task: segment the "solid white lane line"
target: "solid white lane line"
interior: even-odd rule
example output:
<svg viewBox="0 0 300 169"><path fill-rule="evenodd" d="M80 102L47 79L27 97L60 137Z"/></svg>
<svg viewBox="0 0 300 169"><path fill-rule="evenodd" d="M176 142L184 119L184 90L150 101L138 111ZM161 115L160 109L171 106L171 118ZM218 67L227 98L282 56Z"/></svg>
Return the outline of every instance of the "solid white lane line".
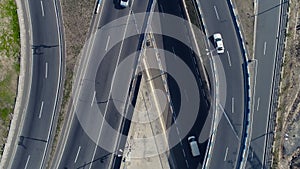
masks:
<svg viewBox="0 0 300 169"><path fill-rule="evenodd" d="M105 51L107 51L110 39L110 36L108 36L107 43L106 44Z"/></svg>
<svg viewBox="0 0 300 169"><path fill-rule="evenodd" d="M177 133L180 137L180 133L178 127L177 128L176 126Z"/></svg>
<svg viewBox="0 0 300 169"><path fill-rule="evenodd" d="M28 156L24 169L27 169L30 158L30 155L28 155Z"/></svg>
<svg viewBox="0 0 300 169"><path fill-rule="evenodd" d="M134 13L133 10L131 14L133 17L133 19L136 30L139 35L140 30L139 32L137 21Z"/></svg>
<svg viewBox="0 0 300 169"><path fill-rule="evenodd" d="M124 32L121 43L119 52L117 62L117 64L121 61L120 60L120 58L124 42L124 38L125 40L127 30L130 17L128 15L125 27ZM102 131L102 127L103 129L104 122L102 122L100 128L98 136L96 143L97 143L94 149L93 155L91 161L93 161L95 159L96 151L98 147L98 144L100 140L100 138ZM115 81L117 69L118 65L117 66L116 64L116 66L113 73L112 81L112 85L110 87L109 93L109 97L107 98L110 98L113 86L114 81ZM106 116L109 103L109 99L108 101L105 108L103 116L105 118ZM89 167L87 168L91 169L93 164L94 163L90 163ZM132 4L134 4L134 0L132 0ZM130 15L130 14L131 13L127 14Z"/></svg>
<svg viewBox="0 0 300 169"><path fill-rule="evenodd" d="M194 64L196 64L196 60L194 56L193 59Z"/></svg>
<svg viewBox="0 0 300 169"><path fill-rule="evenodd" d="M232 113L234 113L234 98L232 96Z"/></svg>
<svg viewBox="0 0 300 169"><path fill-rule="evenodd" d="M219 16L216 6L214 6L214 8L216 15L216 16L219 21Z"/></svg>
<svg viewBox="0 0 300 169"><path fill-rule="evenodd" d="M174 46L172 46L172 51L174 55L175 61L177 58L177 56L175 52Z"/></svg>
<svg viewBox="0 0 300 169"><path fill-rule="evenodd" d="M91 108L93 104L95 99L96 93L96 91L94 91L92 100L91 104Z"/></svg>
<svg viewBox="0 0 300 169"><path fill-rule="evenodd" d="M232 66L231 61L230 55L228 51L227 50L227 55L230 68Z"/></svg>
<svg viewBox="0 0 300 169"><path fill-rule="evenodd" d="M74 162L75 163L76 163L81 149L81 146L79 146L77 152Z"/></svg>
<svg viewBox="0 0 300 169"><path fill-rule="evenodd" d="M220 103L219 102L219 107L220 107L228 122L233 132L238 140L240 140L240 139L234 127L233 126L232 122L230 120L226 112Z"/></svg>
<svg viewBox="0 0 300 169"><path fill-rule="evenodd" d="M257 104L257 109L256 107L257 111L258 111L260 103L260 97L258 97Z"/></svg>
<svg viewBox="0 0 300 169"><path fill-rule="evenodd" d="M208 106L209 105L207 100L205 100L206 106Z"/></svg>
<svg viewBox="0 0 300 169"><path fill-rule="evenodd" d="M52 126L54 120L56 108L56 106L58 105L54 104L53 107L52 115L51 116L50 125L47 136L47 143L44 149L41 162L39 168L44 168L43 165L45 160L46 152L48 148L49 145L48 142L50 138L51 132L53 128L53 124ZM60 47L58 48L59 52L59 61L58 65L59 69L57 79L56 93L54 101L54 103L57 103L58 97L58 93L60 89L59 87L61 83L62 79L61 75L62 67L62 48ZM56 2L58 1L52 1L54 6L56 22L57 31L58 41L58 45L61 46L61 34L58 21L58 15Z"/></svg>
<svg viewBox="0 0 300 169"><path fill-rule="evenodd" d="M174 48L174 46L172 46L172 50L174 55L176 55Z"/></svg>
<svg viewBox="0 0 300 169"><path fill-rule="evenodd" d="M161 12L163 16L164 18L165 16L165 15L162 4L160 4Z"/></svg>
<svg viewBox="0 0 300 169"><path fill-rule="evenodd" d="M186 154L184 149L182 149L184 157L186 157Z"/></svg>
<svg viewBox="0 0 300 169"><path fill-rule="evenodd" d="M188 96L186 90L184 90L184 94L187 101L189 101Z"/></svg>
<svg viewBox="0 0 300 169"><path fill-rule="evenodd" d="M224 161L226 161L228 153L228 148L227 146L225 154Z"/></svg>
<svg viewBox="0 0 300 169"><path fill-rule="evenodd" d="M44 102L42 101L39 114L39 118L41 118L42 114L42 113Z"/></svg>
<svg viewBox="0 0 300 169"><path fill-rule="evenodd" d="M206 97L204 90L201 90L201 91L204 97L205 95Z"/></svg>
<svg viewBox="0 0 300 169"><path fill-rule="evenodd" d="M45 15L43 6L43 2L41 1L40 0L41 5L42 15L43 17Z"/></svg>
<svg viewBox="0 0 300 169"><path fill-rule="evenodd" d="M196 72L199 76L200 75L198 69L196 67Z"/></svg>
<svg viewBox="0 0 300 169"><path fill-rule="evenodd" d="M266 53L266 48L267 44L268 43L264 42L264 51L263 52L265 56Z"/></svg>
<svg viewBox="0 0 300 169"><path fill-rule="evenodd" d="M48 72L48 62L46 62L45 65L45 77L47 80Z"/></svg>
<svg viewBox="0 0 300 169"><path fill-rule="evenodd" d="M187 167L188 169L189 167L189 165L187 160L185 160Z"/></svg>

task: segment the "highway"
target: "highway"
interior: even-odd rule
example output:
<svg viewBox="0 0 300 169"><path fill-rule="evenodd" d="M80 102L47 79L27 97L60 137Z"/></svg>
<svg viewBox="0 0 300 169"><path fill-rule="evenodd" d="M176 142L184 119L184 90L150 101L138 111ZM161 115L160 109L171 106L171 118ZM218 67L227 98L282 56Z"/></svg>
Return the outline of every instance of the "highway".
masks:
<svg viewBox="0 0 300 169"><path fill-rule="evenodd" d="M118 130L125 135L124 126L120 126L124 120L119 113L123 114L125 105L128 101L128 93L135 68L138 55L134 53L141 48L141 36L137 34L143 29L147 22L147 16L138 17L135 13L149 11L151 7L152 1L131 1L131 6L122 10L115 4L109 1L103 1L101 4L101 13L97 15L93 27L98 28L95 34L93 34L87 43L76 80L73 95L72 115L66 128L67 133L64 136L65 142L63 142L52 168L118 168L120 161L116 157L123 154L118 149L125 144L121 141L124 137L119 138ZM157 41L158 47L176 53L190 68L199 81L199 74L197 74L196 66L189 48L185 47L179 42L173 39L164 38L159 36ZM186 168L190 167L195 168L201 164L199 160L204 158L206 142L201 143L200 147L203 154L198 158L193 158L190 154L184 155L182 149L187 153L190 151L185 134L182 138L183 142L182 146L176 146L171 151L175 160L180 160L175 166L179 168ZM188 134L199 136L208 115L209 104L202 95L201 98L201 105L199 111L203 112L197 118L196 122ZM159 6L166 13L174 14L181 17L183 13L180 1L174 1L167 3L160 1L154 10L157 11ZM170 81L170 88L173 93L174 104L180 105L180 101L176 96L177 90L171 86L175 83ZM126 69L121 71L115 67L125 61L126 63ZM176 30L189 32L187 25L183 25ZM194 91L187 91L191 100ZM185 57L187 52L190 53L189 57ZM128 19L127 15L134 16ZM199 82L198 90L200 94L200 87ZM185 37L190 40L189 36ZM104 52L106 56L102 56Z"/></svg>
<svg viewBox="0 0 300 169"><path fill-rule="evenodd" d="M203 89L203 81L200 76L198 66L195 61L197 57L193 39L187 22L183 22L182 24L172 24L175 26L173 31L177 31L177 34L182 34L181 39L175 39L172 37L156 35L156 42L159 49L163 49L171 53L173 56L166 54L164 58L167 72L171 72L178 64L178 59L182 60L188 67L193 74L193 77L196 81L196 90L192 87L185 87L183 82L180 87L177 86L180 80L189 81L191 86L192 82L190 78L183 70L176 72L177 76L177 80L172 76L167 76L168 85L171 97L173 108L175 110L173 116L177 117L176 120L176 124L173 119L173 125L168 137L169 145L174 145L174 142L178 142L170 151L171 154L169 158L173 160L175 166L170 166L176 168L197 168L201 167L204 157L207 145L208 133L211 132L204 127L205 122L208 121L206 125L210 125L211 118L209 115L210 103ZM170 2L159 0L158 3L158 11L173 15L185 19L186 17L183 6L182 1L178 0ZM197 157L193 157L187 139L189 135L195 135L199 143L201 155ZM167 20L168 17L162 17L161 20L162 34L168 34L165 32L170 32L170 24ZM184 121L179 118L180 114L194 119L191 121L188 120ZM206 139L199 140L200 135L207 135ZM189 131L185 132L187 127L191 127ZM186 44L182 42L188 42ZM179 130L178 134L176 130ZM187 106L185 110L185 105Z"/></svg>
<svg viewBox="0 0 300 169"><path fill-rule="evenodd" d="M136 58L127 59L127 56L137 51L139 47L140 37L139 35L128 37L130 35L138 34L136 26L133 22L127 15L133 15L137 12L147 11L148 2L144 1L131 1L131 6L127 8L123 9L110 1L103 1L101 5L102 9L101 13L96 18L95 23L98 30L94 35L93 33L87 47L87 53L84 53L83 58L86 59L86 64L81 68L77 78L76 90L79 94L74 96L74 115L71 121L69 130L60 157L55 161L54 168L110 168L111 162L116 154L115 150L118 134L114 131L119 131L122 119L119 113L120 109L124 111L123 107L126 101L131 81ZM118 64L125 60L128 60L128 68L122 72L116 70ZM114 91L119 91L118 96L114 96ZM119 21L114 20L125 17Z"/></svg>
<svg viewBox="0 0 300 169"><path fill-rule="evenodd" d="M254 59L256 60L256 72L254 91L254 103L252 131L252 135L246 168L264 168L265 160L266 143L268 132L268 126L269 116L270 110L270 106L272 106L271 100L272 100L271 96L273 89L273 81L276 56L277 45L278 39L279 25L280 16L281 0L267 0L263 1L258 1L257 22L256 26Z"/></svg>
<svg viewBox="0 0 300 169"><path fill-rule="evenodd" d="M18 136L17 147L13 154L9 167L13 169L26 168L44 168L47 161L47 155L52 139L52 126L55 125L55 114L57 110L58 100L60 92L60 86L62 73L61 36L59 31L57 7L54 1L40 1L35 0L31 1L23 1L23 5L25 5L31 22L32 34L31 46L32 68L32 79L28 104L23 116L23 125L21 131Z"/></svg>
<svg viewBox="0 0 300 169"><path fill-rule="evenodd" d="M199 0L202 13L202 17L206 26L207 34L210 44L210 52L214 58L217 66L217 74L219 82L219 96L218 100L219 118L215 119L219 122L216 135L216 139L211 157L210 158L210 164L209 168L236 168L239 152L242 132L245 100L244 96L245 88L243 70L244 62L241 50L241 44L237 38L238 36L232 18L227 1L223 0L213 0L209 1ZM220 32L224 40L225 52L224 54L217 55L214 49L212 34Z"/></svg>

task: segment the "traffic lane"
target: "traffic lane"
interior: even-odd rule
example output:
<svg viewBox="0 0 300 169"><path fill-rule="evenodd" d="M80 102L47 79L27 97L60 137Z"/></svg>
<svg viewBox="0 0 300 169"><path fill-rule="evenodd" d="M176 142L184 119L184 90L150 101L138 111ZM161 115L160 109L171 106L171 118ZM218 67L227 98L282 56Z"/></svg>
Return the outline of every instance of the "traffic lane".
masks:
<svg viewBox="0 0 300 169"><path fill-rule="evenodd" d="M269 68L272 68L272 64L268 64L274 62L275 58L275 54L276 44L277 38L278 24L273 24L279 22L279 18L280 6L278 6L279 2L279 0L277 1L270 1L260 2L258 8L257 27L256 34L257 38L255 47L255 58L259 59L259 63L261 60L263 65L268 65ZM266 29L269 32L267 33L266 34ZM276 25L275 27L273 26ZM263 29L258 29L261 28Z"/></svg>
<svg viewBox="0 0 300 169"><path fill-rule="evenodd" d="M163 0L157 0L156 8L155 11L158 12L174 15L179 17L184 18L185 14L182 9L183 9L182 4L182 2L178 0L169 1Z"/></svg>
<svg viewBox="0 0 300 169"><path fill-rule="evenodd" d="M116 154L114 148L115 150L115 144L114 144L117 140L120 134L117 129L120 126L122 118L120 118L119 114L120 112L114 106L113 101L110 101L108 107L106 111L107 111L105 118L105 120L108 124L107 125L103 125L103 127L99 133L100 137L98 144L93 149L91 152L95 152L95 155L91 158L93 163L89 166L92 168L109 168L110 163L112 159Z"/></svg>
<svg viewBox="0 0 300 169"><path fill-rule="evenodd" d="M28 105L27 113L20 138L24 141L24 138L37 141L41 141L43 144L32 144L29 142L22 142L22 145L17 147L16 157L14 162L18 164L18 160L25 161L29 160L27 163L37 167L40 166L41 159L43 155L44 151L40 151L46 146L47 142L47 137L50 125L54 103L54 99L56 94L57 80L57 75L58 67L59 57L51 59L54 68L51 74L47 77L50 82L46 80L45 60L49 57L58 56L58 48L45 49L44 50L45 46L32 45L33 55L33 65L32 84L30 94L30 99ZM34 10L30 10L30 14L32 23L33 37L33 43L38 42L55 42L58 44L56 36L35 36L38 35L44 35L51 31L56 30L56 22L50 22L54 20L49 19L49 24L53 24L51 28L48 24L44 30L44 25L40 24L42 16L35 13L41 8L37 8ZM29 2L30 9L35 9L32 7L38 5L31 1ZM43 97L48 98L44 103ZM54 9L50 4L49 9ZM21 167L20 166L13 164L17 168ZM32 159L36 159L32 164ZM24 152L24 150L28 155L27 157ZM46 28L49 31L45 31ZM50 110L49 112L44 110Z"/></svg>
<svg viewBox="0 0 300 169"><path fill-rule="evenodd" d="M278 0L276 1L263 1L259 2L258 8L257 25L256 35L255 50L255 58L258 59L258 62L255 92L255 102L253 118L253 127L252 132L251 145L252 151L256 158L255 158L260 166L263 164L265 148L269 110L271 95L271 89L273 78L273 72L275 64L275 55L277 36L279 18L280 6L280 1ZM253 160L249 160L250 163ZM276 25L276 27L273 26Z"/></svg>
<svg viewBox="0 0 300 169"><path fill-rule="evenodd" d="M174 121L173 124L173 128L170 130L175 130L170 133L176 133L178 129L181 134L182 125L189 125L187 124L193 125L189 131L186 135L179 135L176 139L176 134L172 134L169 136L169 140L175 140L179 141L177 145L171 149L171 153L175 159L176 165L179 168L196 168L202 165L205 154L207 144L207 140L200 142L198 141L201 155L197 157L192 157L190 149L189 144L186 137L193 135L197 138L204 132L210 132L203 130L204 124L208 117L209 108L209 104L207 104L206 100L202 94L200 87L199 86L200 101L199 110L197 114L197 118L195 119L194 123L182 123L181 121L177 122L178 128L174 127ZM169 79L168 84L173 105L175 110L179 109L181 101L179 98L177 93L180 93L180 95L184 95L185 91L177 91L179 90L176 86L175 82ZM191 102L192 100L189 94L186 99L187 99ZM179 112L182 113L189 114L189 110L185 112Z"/></svg>
<svg viewBox="0 0 300 169"><path fill-rule="evenodd" d="M53 46L58 46L57 26L55 8L53 2L54 1L41 1L36 0L32 1L28 1L30 12L31 21L32 27L32 32L34 33L33 38L33 44L34 44L38 47L42 47L47 48Z"/></svg>
<svg viewBox="0 0 300 169"><path fill-rule="evenodd" d="M104 125L102 129L99 134L100 138L98 143L92 151L93 153L95 150L95 154L92 160L91 168L101 168L105 169L106 168L111 168L108 166L112 165L110 163L113 159L117 155L116 144L115 144L120 136L122 136L120 132L119 134L118 128L120 127L122 119L120 115L121 112L119 112L112 101L108 106L107 111L105 118L105 120L108 124L109 125ZM111 131L114 130L113 132Z"/></svg>
<svg viewBox="0 0 300 169"><path fill-rule="evenodd" d="M228 121L223 114L222 120L221 119L217 129L216 140L216 141L214 145L214 150L211 157L210 168L225 168L223 169L229 168L227 169L235 168L236 166L237 155L239 154L237 147L238 146L240 141L237 139L228 122ZM227 143L230 142L230 144L224 144L223 142Z"/></svg>
<svg viewBox="0 0 300 169"><path fill-rule="evenodd" d="M264 155L264 147L265 143L268 117L268 113L263 113L265 112L269 112L271 88L272 84L273 77L272 76L273 72L273 68L269 68L272 66L265 67L268 66L265 64L257 67L257 70L258 73L256 79L256 88L254 100L255 100L253 119L253 126L251 142L252 149L256 152L259 159L262 159ZM259 62L258 61L258 65L261 63Z"/></svg>
<svg viewBox="0 0 300 169"><path fill-rule="evenodd" d="M33 55L33 61L32 84L29 104L28 107L28 115L26 118L22 135L27 135L30 133L33 138L35 136L46 139L48 135L45 135L49 129L50 120L52 116L52 112L54 107L54 99L56 95L56 91L58 83L59 57L58 37L53 35L53 33L57 34L56 25L55 19L49 19L48 25L42 24L42 16L35 13L39 11L40 1L35 2L31 1L29 3L31 9L35 9L32 7L36 7L36 10L30 10L32 16L34 15L35 17L31 19L32 23L32 31L36 34L33 34L33 43L32 47ZM44 7L49 7L49 11L54 11L52 2L47 6L45 5ZM51 46L45 45L45 43L49 43L56 44ZM48 126L46 127L33 127L31 126ZM52 35L48 36L50 31L52 31ZM40 132L33 132L36 130L40 130ZM56 15L53 12L52 15Z"/></svg>
<svg viewBox="0 0 300 169"><path fill-rule="evenodd" d="M44 147L48 142L48 133L50 129L51 121L51 117L52 119L54 111L53 109L55 102L54 98L55 98L54 92L56 91L57 81L54 76L49 78L55 78L52 82L56 83L50 83L45 79L39 80L45 74L33 72L33 83L32 83L29 103L27 108L27 112L21 134L19 137L22 138L22 137L40 140L44 140ZM35 144L28 145L24 142L24 146L17 146L20 148L28 147L27 151L31 156L32 160L35 156L38 158L44 154L40 153L33 155L35 153L31 151L30 147L33 148L39 145L33 145ZM36 59L33 59L33 63L38 65L35 63ZM42 69L45 70L44 66ZM35 71L38 72L43 72L41 71ZM17 150L17 155L19 152ZM38 69L40 68L42 67L38 67ZM44 59L39 59L42 60Z"/></svg>
<svg viewBox="0 0 300 169"><path fill-rule="evenodd" d="M96 145L98 133L99 133L101 124L103 123L103 119L95 119L95 114L99 113L103 113L108 103L107 103L109 95L110 87L112 85L112 81L113 73L117 65L117 60L118 52L120 48L120 43L113 48L113 49L109 51L104 59L99 66L98 72L95 79L91 74L98 71L93 69L93 68L98 66L98 63L93 60L91 60L88 67L93 70L88 70L86 75L82 83L83 88L80 93L77 104L75 112L78 114L73 118L79 118L79 123L75 123L71 128L70 134L66 145L71 148L66 148L61 160L62 161L61 165L66 166L70 166L74 165L72 160L68 160L69 156L70 157L76 156L77 152L67 150L69 149L73 150L77 147L81 146L80 142L86 142L86 140L91 140L94 144L89 144L85 146L86 150L81 152L81 156L79 157L77 165L82 166L86 165L90 166L92 164L94 148ZM77 137L77 134L71 134L79 132L77 131L83 127L89 127L82 131L86 137ZM86 135L85 131L94 131L94 135ZM97 58L97 52L95 51L91 57ZM93 104L93 93L96 92L95 98L95 102ZM85 125L90 124L87 126Z"/></svg>
<svg viewBox="0 0 300 169"><path fill-rule="evenodd" d="M25 168L25 167L34 169L36 168L40 168L42 157L42 156L46 142L45 140L37 138L26 137L24 136L18 138L18 146L17 151L14 157L14 160L11 167L13 169Z"/></svg>
<svg viewBox="0 0 300 169"><path fill-rule="evenodd" d="M187 46L186 45L193 46L190 44L183 45L178 39L173 39L167 36L159 37L159 35L155 35L155 39L162 39L157 41L157 45L159 49L163 49L168 51L180 59L190 68L194 75L195 79L199 81L199 72L196 61L195 57L200 57L195 55L193 49ZM179 144L172 149L171 152L173 155L175 152L175 161L180 161L179 168L186 168L191 166L195 168L199 165L201 165L201 161L203 161L204 156L206 147L202 145L208 144L204 142L200 146L204 149L201 149L202 155L197 159L186 156L186 152L190 152L187 140L183 144L184 147L179 146ZM193 127L190 132L198 137L201 133L202 136L204 132L208 135L210 131L202 131L202 130L206 120L207 120L209 108L209 101L205 98L201 98L200 104L202 107L198 117ZM168 85L169 83L170 92L175 110L179 109L180 100L178 100L178 95L175 88L169 80ZM184 24L179 24L175 30L179 31L184 34L183 37L188 38L183 41L190 43L192 42L188 33L188 26ZM176 14L174 8L180 9L180 7L177 3L171 4L175 6L172 10L168 11L168 7L160 11ZM162 32L166 31L170 31L163 21L161 22L162 28ZM167 67L169 62L175 62L170 58L165 58ZM199 86L198 91L202 91ZM176 15L180 16L181 12ZM161 6L162 9L166 6ZM203 93L201 92L201 96ZM201 86L200 84L197 85Z"/></svg>
<svg viewBox="0 0 300 169"><path fill-rule="evenodd" d="M116 40L122 37L126 24L120 27L110 27L110 29L106 29L96 35L95 41L91 48L92 48L91 58L89 61L87 70L83 78L82 86L85 87L81 91L79 100L76 111L82 112L91 110L89 108L93 98L93 93L96 92L92 90L95 84L97 90L96 93L96 100L100 103L100 107L104 106L100 109L104 110L107 104L108 97L110 92L110 87L112 84L113 73L115 70L118 63L119 52L121 51L121 42L114 44ZM100 130L98 121L94 123L90 121L96 120L91 112L86 115L80 114L80 119L81 123L90 124L90 125L84 127L91 129L95 132L95 135L91 136L93 141L97 143L98 137L98 133ZM87 156L87 159L84 161L93 161L94 157L92 153L92 156ZM107 43L103 43L103 39L109 39L108 36L110 36L111 41L107 40ZM132 49L132 44L127 46L125 42L126 49ZM93 148L97 145L94 145L91 152L95 152ZM102 55L105 59L101 59ZM68 156L68 154L64 154L64 156ZM99 66L99 69L96 68Z"/></svg>
<svg viewBox="0 0 300 169"><path fill-rule="evenodd" d="M109 100L109 104L107 109L105 113L106 113L105 120L110 126L104 126L100 133L99 145L105 144L110 150L112 155L108 156L105 162L101 161L95 161L95 165L93 162L92 168L98 167L100 166L104 168L111 165L111 163L117 152L116 148L118 147L116 142L120 136L124 137L124 135L120 135L119 131L124 131L121 127L123 117L125 112L124 111L126 100L128 96L133 73L134 72L133 68L135 67L135 61L137 60L138 54L137 52L139 43L140 36L136 35L128 38L124 42L122 52L120 56L119 69L117 70L115 78L111 85L113 85L112 92L115 93L111 99ZM102 146L98 146L95 150L95 155L94 159L96 159L107 155L107 151L100 147ZM107 135L112 132L110 130L112 127L117 133L114 135ZM103 83L105 81L99 80ZM97 76L100 78L103 76ZM101 90L101 88L98 89Z"/></svg>
<svg viewBox="0 0 300 169"><path fill-rule="evenodd" d="M225 50L225 54L216 55L215 49L212 50L213 57L219 57L222 63L218 69L218 71L224 71L226 77L225 80L220 82L226 84L226 93L225 98L221 98L221 105L228 114L229 119L232 119L234 123L237 123L236 127L239 136L241 136L244 108L244 86L243 63L243 59L241 51L240 45L236 32L227 3L222 1L200 1L203 12L204 17L208 32L211 32L210 37L211 47L214 48L212 34L218 32L222 33L224 44ZM234 102L234 114L232 107Z"/></svg>
<svg viewBox="0 0 300 169"><path fill-rule="evenodd" d="M102 11L100 15L100 19L99 28L100 28L109 23L110 22L111 22L122 17L125 17L132 14L146 12L147 6L149 5L150 1L146 1L132 0L129 7L125 8L116 8L114 3L110 1L103 1L103 6ZM117 0L113 0L115 1Z"/></svg>
<svg viewBox="0 0 300 169"><path fill-rule="evenodd" d="M45 139L47 138L47 134L50 126L50 122L53 112L54 105L57 87L58 87L59 57L58 37L52 35L57 33L56 20L52 18L53 19L47 19L47 24L40 24L44 23L41 15L35 14L38 10L41 1L34 2L30 1L29 4L31 9L36 6L36 10L30 10L32 16L34 15L35 17L31 19L32 23L32 31L40 34L33 34L33 43L32 47L33 53L33 71L32 80L31 95L28 107L28 111L31 115L26 116L26 118L22 135L27 135L33 137L39 137ZM48 8L49 13L54 11L53 3L47 4L49 3L44 3L44 6ZM46 127L36 127L38 126L48 126ZM48 43L54 45L45 45ZM50 31L52 34L48 35ZM55 15L53 12L51 15Z"/></svg>
<svg viewBox="0 0 300 169"><path fill-rule="evenodd" d="M193 123L184 123L181 121L176 122L176 126L173 121L172 131L176 129L182 133L182 129L189 125L190 129L186 135L180 135L176 138L176 131L170 132L174 134L169 134L169 140L176 140L180 142L174 147L170 150L177 163L177 168L197 168L197 166L201 166L204 158L206 146L207 142L203 142L199 143L199 147L201 152L200 156L195 158L190 155L190 150L189 145L187 139L188 136L193 135L197 138L204 132L210 132L203 129L206 119L207 120L209 109L209 104L206 99L203 95L203 92L200 92L202 90L198 82L198 91L192 91L195 92L199 92L200 99L198 107L199 106L196 118L192 118L194 119ZM184 91L180 91L176 83L173 78L168 78L168 85L170 92L171 98L176 115L178 116L178 113L191 114L188 112L192 112L192 110L183 112L178 111L182 105L183 101L179 98L185 98L188 102L197 101L197 99L193 99L193 94L186 94L189 89L187 87ZM173 60L166 58L167 66L168 68L170 62ZM196 72L194 68L189 68L194 72ZM179 97L183 95L185 97ZM180 57L176 59L181 59Z"/></svg>
<svg viewBox="0 0 300 169"><path fill-rule="evenodd" d="M92 140L90 138L82 127L80 122L77 117L78 116L75 116L71 126L72 130L70 132L66 146L64 150L62 158L58 168L61 169L65 169L70 168L68 169L77 168L83 168L88 166L91 162L90 160L92 155L91 152L93 151L91 147L95 146L95 142Z"/></svg>
<svg viewBox="0 0 300 169"><path fill-rule="evenodd" d="M228 109L232 107L232 103L231 103L227 100L232 100L232 98L236 98L237 106L234 111L239 112L237 118L236 116L237 122L237 126L241 126L242 121L243 109L243 104L242 99L238 99L239 97L243 98L243 94L240 96L236 97L232 96L234 94L231 94L235 92L239 94L243 93L243 82L242 78L243 78L242 73L242 57L237 57L238 59L232 58L234 59L228 58L233 53L236 51L236 48L233 49L233 52L231 52L231 47L228 47L229 53L228 51L229 55L228 57L224 57L220 56L222 61L224 64L226 68L225 69L233 71L234 70L239 70L240 73L239 73L238 77L241 77L237 80L236 76L230 76L227 81L232 82L238 85L230 85L228 89L230 94L228 95L226 101L226 106L224 107L228 107ZM215 19L213 20L220 18L219 19L222 24L227 24L223 26L226 27L232 27L232 32L231 34L235 35L234 30L231 19L228 20L231 22L225 22L227 21L224 16L226 16L223 11L219 12L217 11L220 16L221 14L221 17L216 15L215 16L213 15L217 13L212 13L211 11L215 11L213 6L213 8L209 10L206 7L207 11L211 12L211 17ZM213 29L217 29L219 28L221 30L216 30L212 32L220 32L224 31L220 28L220 25L212 23L213 26L208 27L208 28L212 27ZM227 49L226 44L231 44L233 42L229 42L232 36L229 36L229 38L227 38L227 35L223 35L223 32L222 34L228 42L228 43L224 40L225 46ZM237 44L237 40L235 40L236 44L231 46L236 47L234 46L239 46L239 44ZM238 55L236 56L242 56L238 50ZM242 127L239 127L240 132L241 131ZM231 62L230 65L228 60L232 61ZM235 145L239 145L238 141ZM230 18L230 15L227 15L228 18ZM178 52L175 53L179 56ZM206 10L204 13L207 14ZM230 14L228 10L227 12L229 14ZM227 157L230 158L230 155ZM236 157L232 158L235 159ZM225 149L222 150L225 151ZM237 86L238 88L235 87Z"/></svg>
<svg viewBox="0 0 300 169"><path fill-rule="evenodd" d="M208 131L202 131L206 120L207 120L210 104L201 88L200 80L196 63L194 58L195 56L189 47L183 44L179 41L177 39L173 39L169 37L163 36L161 41L157 40L158 48L165 48L163 49L172 53L173 57L169 57L165 54L166 65L167 69L172 65L171 62L176 62L178 59L183 61L189 68L193 74L194 78L198 83L198 91L200 95L200 103L198 115L193 125L187 135L194 135L198 138L200 134L204 134L202 132L210 132ZM201 150L202 155L198 158L193 158L186 155L189 151L189 146L187 140L183 140L182 143L183 147L179 146L181 143L174 147L170 152L175 153L175 161L181 161L178 165L182 168L193 167L195 168L200 165L204 158L206 146L204 146L208 143L204 142L200 144ZM192 100L194 99L189 98L193 95L186 94L186 91L177 91L180 89L176 86L176 82L171 79L173 78L168 78L168 83L169 89L175 112L178 112L181 102L180 95L185 95L185 99ZM182 137L177 139L188 139L184 136L181 136ZM154 39L158 39L160 38L157 34ZM181 30L186 29L186 27L181 28L183 29L178 28ZM179 125L179 130L183 127ZM190 36L186 36L187 38Z"/></svg>
<svg viewBox="0 0 300 169"><path fill-rule="evenodd" d="M32 84L29 103L27 108L28 112L25 118L25 122L22 131L21 135L35 138L45 139L47 140L48 133L51 119L53 115L53 110L55 99L54 101L56 91L57 81L57 74L51 74L56 72L54 70L50 72L47 80L44 76L45 66L44 68L45 62L45 58L35 57L34 55L33 62L34 65L41 65L39 66L34 66L32 74Z"/></svg>

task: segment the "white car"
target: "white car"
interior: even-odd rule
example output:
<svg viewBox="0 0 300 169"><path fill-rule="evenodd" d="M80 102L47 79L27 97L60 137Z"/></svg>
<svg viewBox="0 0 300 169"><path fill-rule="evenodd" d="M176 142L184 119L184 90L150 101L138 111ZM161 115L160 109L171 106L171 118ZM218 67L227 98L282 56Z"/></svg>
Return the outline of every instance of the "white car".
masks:
<svg viewBox="0 0 300 169"><path fill-rule="evenodd" d="M220 33L215 33L213 36L214 41L216 48L218 54L220 54L224 53L224 48L223 41L222 37Z"/></svg>
<svg viewBox="0 0 300 169"><path fill-rule="evenodd" d="M129 6L129 0L120 0L120 6L125 8Z"/></svg>
<svg viewBox="0 0 300 169"><path fill-rule="evenodd" d="M194 136L189 136L188 139L188 141L190 145L192 156L195 157L200 155L200 153L197 141L196 142L196 137Z"/></svg>

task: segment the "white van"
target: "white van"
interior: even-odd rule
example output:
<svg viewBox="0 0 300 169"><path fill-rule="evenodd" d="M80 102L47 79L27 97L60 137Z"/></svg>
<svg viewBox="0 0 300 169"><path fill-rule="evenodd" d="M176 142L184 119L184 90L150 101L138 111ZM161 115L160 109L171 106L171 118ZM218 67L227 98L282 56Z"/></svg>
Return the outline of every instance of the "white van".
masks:
<svg viewBox="0 0 300 169"><path fill-rule="evenodd" d="M189 136L188 139L189 144L191 149L192 155L195 157L200 155L200 150L199 152L198 144L196 140L196 137L194 136Z"/></svg>

